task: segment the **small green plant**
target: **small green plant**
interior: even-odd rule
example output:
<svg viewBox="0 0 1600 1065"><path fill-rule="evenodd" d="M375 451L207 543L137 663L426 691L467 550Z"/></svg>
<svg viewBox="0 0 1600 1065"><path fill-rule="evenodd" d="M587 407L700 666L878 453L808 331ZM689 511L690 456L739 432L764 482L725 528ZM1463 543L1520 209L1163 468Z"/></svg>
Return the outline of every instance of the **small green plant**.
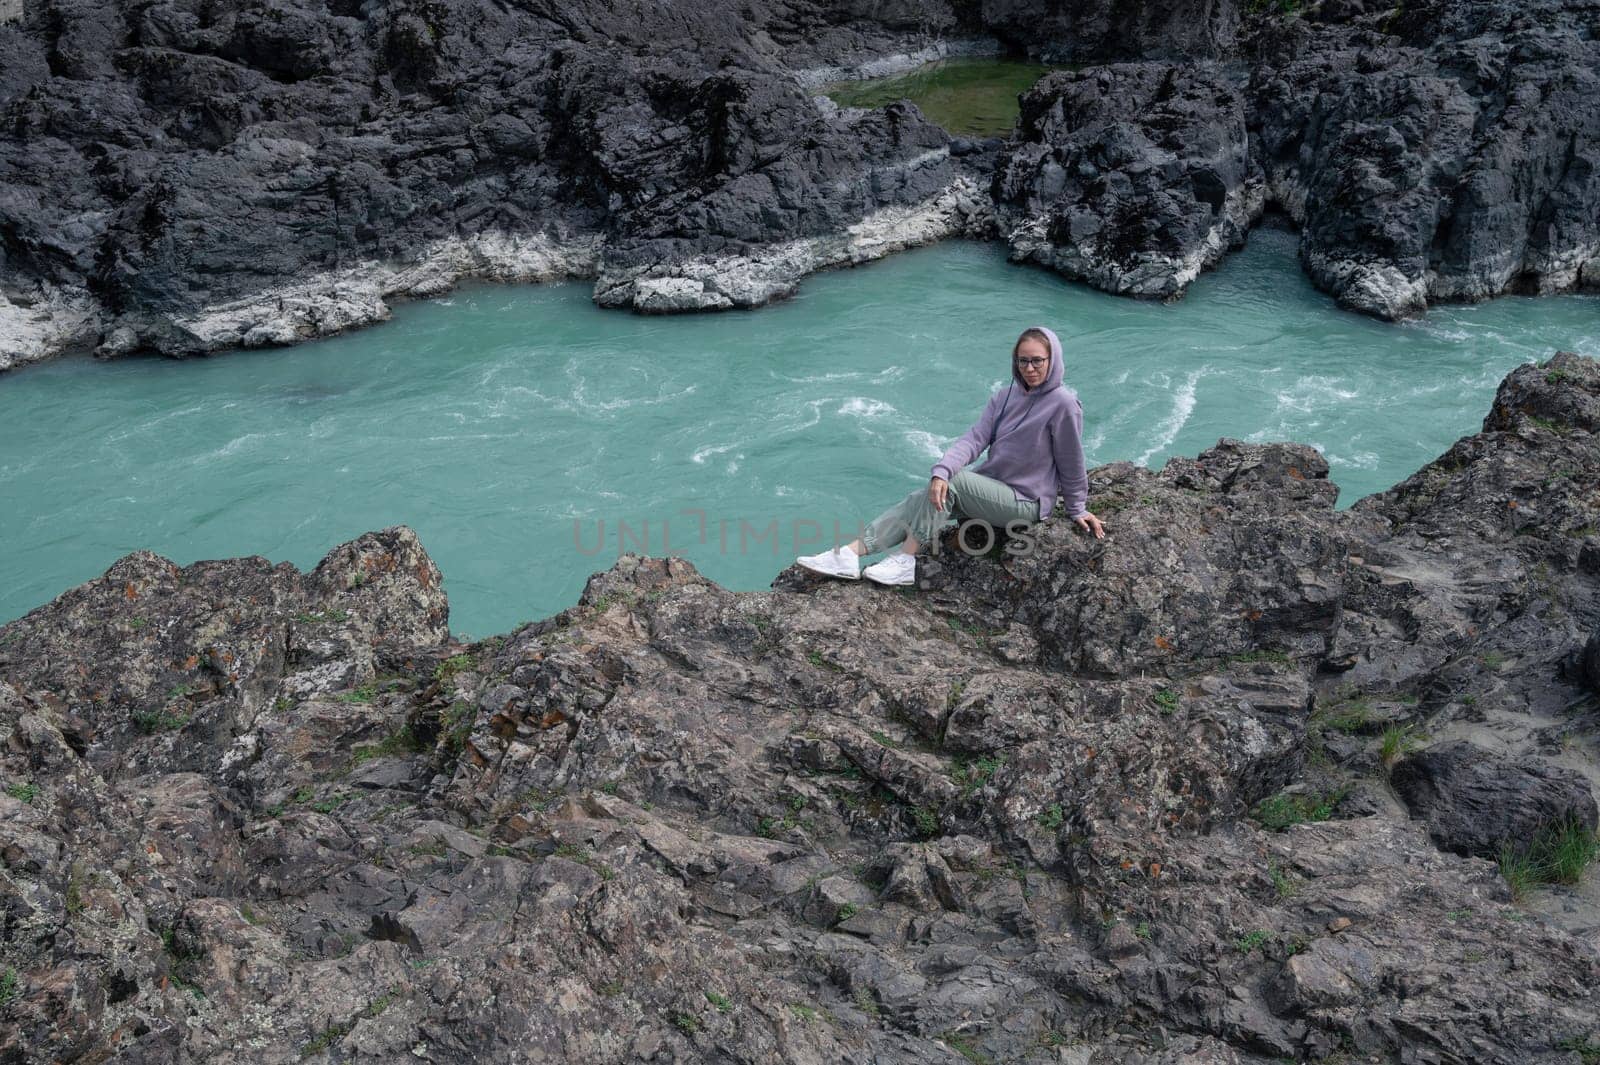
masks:
<svg viewBox="0 0 1600 1065"><path fill-rule="evenodd" d="M692 1015L685 1012L681 1012L676 1015L674 1022L677 1027L686 1034L692 1034L698 1031L699 1027L699 1021Z"/></svg>
<svg viewBox="0 0 1600 1065"><path fill-rule="evenodd" d="M1600 1043L1592 1042L1587 1035L1572 1035L1554 1044L1554 1049L1578 1054L1582 1065L1600 1065Z"/></svg>
<svg viewBox="0 0 1600 1065"><path fill-rule="evenodd" d="M374 682L369 682L347 692L342 693L337 697L339 701L347 703L359 703L363 704L372 702L378 692L378 685Z"/></svg>
<svg viewBox="0 0 1600 1065"><path fill-rule="evenodd" d="M7 967L3 974L0 974L0 1009L8 1004L17 995L18 979L17 970L13 967Z"/></svg>
<svg viewBox="0 0 1600 1065"><path fill-rule="evenodd" d="M797 1003L792 1003L791 1008L798 1018L805 1021L814 1021L817 1016L817 1009L808 1005Z"/></svg>
<svg viewBox="0 0 1600 1065"><path fill-rule="evenodd" d="M820 652L813 650L807 654L808 661L815 667L836 673L843 672L843 667L824 658Z"/></svg>
<svg viewBox="0 0 1600 1065"><path fill-rule="evenodd" d="M922 806L914 809L913 816L918 833L924 837L929 838L939 835L940 823L937 811L927 806Z"/></svg>
<svg viewBox="0 0 1600 1065"><path fill-rule="evenodd" d="M1052 804L1043 810L1038 816L1038 821L1042 827L1051 832L1058 831L1064 822L1064 812L1061 804L1057 802Z"/></svg>
<svg viewBox="0 0 1600 1065"><path fill-rule="evenodd" d="M1280 793L1258 802L1250 815L1265 828L1271 831L1281 832L1297 824L1328 820L1346 793L1343 788L1329 794L1302 794Z"/></svg>
<svg viewBox="0 0 1600 1065"><path fill-rule="evenodd" d="M1338 704L1318 713L1313 716L1313 722L1326 729L1346 734L1356 734L1367 728L1373 722L1373 715L1369 702L1364 699L1355 699Z"/></svg>
<svg viewBox="0 0 1600 1065"><path fill-rule="evenodd" d="M354 1025L349 1022L330 1023L315 1037L301 1048L300 1055L302 1059L325 1051L335 1043L349 1034Z"/></svg>
<svg viewBox="0 0 1600 1065"><path fill-rule="evenodd" d="M896 750L899 746L897 742L880 731L870 729L868 735L877 743L882 746Z"/></svg>
<svg viewBox="0 0 1600 1065"><path fill-rule="evenodd" d="M341 805L350 799L349 795L339 794L310 805L312 809L320 813L327 814L331 813Z"/></svg>
<svg viewBox="0 0 1600 1065"><path fill-rule="evenodd" d="M859 987L854 994L853 999L856 1008L865 1014L875 1019L881 1016L881 1009L873 998L870 991L865 987Z"/></svg>
<svg viewBox="0 0 1600 1065"><path fill-rule="evenodd" d="M964 693L966 685L966 680L959 680L952 684L946 699L946 711L953 712L959 703Z"/></svg>
<svg viewBox="0 0 1600 1065"><path fill-rule="evenodd" d="M1393 725L1387 728L1382 735L1379 751L1380 762L1388 767L1415 748L1419 740L1410 726Z"/></svg>
<svg viewBox="0 0 1600 1065"><path fill-rule="evenodd" d="M449 657L439 663L434 672L434 679L442 683L447 682L459 674L475 668L477 664L476 656L468 653L461 653Z"/></svg>
<svg viewBox="0 0 1600 1065"><path fill-rule="evenodd" d="M960 786L963 797L969 797L990 782L996 772L1005 765L1002 760L986 756L971 762L958 759L951 774L954 782Z"/></svg>
<svg viewBox="0 0 1600 1065"><path fill-rule="evenodd" d="M129 624L130 628L135 631L139 631L146 627L147 622L145 618L141 617L135 617L130 619Z"/></svg>
<svg viewBox="0 0 1600 1065"><path fill-rule="evenodd" d="M1273 883L1276 897L1281 901L1292 897L1298 893L1299 887L1291 876L1276 863L1272 863L1269 867L1269 874Z"/></svg>
<svg viewBox="0 0 1600 1065"><path fill-rule="evenodd" d="M993 1058L979 1050L968 1038L952 1031L948 1031L942 1034L939 1038L973 1065L992 1065Z"/></svg>
<svg viewBox="0 0 1600 1065"><path fill-rule="evenodd" d="M411 854L422 857L443 858L448 852L448 848L442 839L436 837L421 843L410 845L409 850Z"/></svg>
<svg viewBox="0 0 1600 1065"><path fill-rule="evenodd" d="M1526 416L1531 423L1555 434L1564 436L1571 432L1570 427L1552 419L1530 414Z"/></svg>
<svg viewBox="0 0 1600 1065"><path fill-rule="evenodd" d="M352 752L350 766L353 768L380 757L392 757L419 751L422 747L407 723L378 743L355 748Z"/></svg>
<svg viewBox="0 0 1600 1065"><path fill-rule="evenodd" d="M170 714L162 710L140 710L133 713L132 718L137 730L146 735L152 735L165 731L181 729L190 719L188 715Z"/></svg>
<svg viewBox="0 0 1600 1065"><path fill-rule="evenodd" d="M732 1003L729 998L715 991L708 990L704 993L708 1002L720 1012L725 1013L729 1011L732 1007Z"/></svg>
<svg viewBox="0 0 1600 1065"><path fill-rule="evenodd" d="M362 1016L369 1018L375 1017L383 1013L396 999L399 995L399 987L390 987L386 992L370 1002L362 1011Z"/></svg>
<svg viewBox="0 0 1600 1065"><path fill-rule="evenodd" d="M471 732L475 717L473 705L465 700L457 699L440 714L440 724L445 744L452 752L458 753L462 751Z"/></svg>
<svg viewBox="0 0 1600 1065"><path fill-rule="evenodd" d="M1482 653L1479 657L1481 664L1486 668L1493 671L1499 671L1504 665L1506 661L1506 656L1499 652L1490 650Z"/></svg>
<svg viewBox="0 0 1600 1065"><path fill-rule="evenodd" d="M1163 688L1155 692L1152 697L1160 713L1168 715L1176 711L1180 702L1180 695L1176 690L1169 688Z"/></svg>
<svg viewBox="0 0 1600 1065"><path fill-rule="evenodd" d="M1519 900L1539 884L1577 884L1588 866L1600 855L1600 836L1576 820L1571 818L1542 827L1526 845L1518 846L1508 841L1501 847L1499 866L1514 899Z"/></svg>
<svg viewBox="0 0 1600 1065"><path fill-rule="evenodd" d="M839 907L836 913L836 923L840 923L850 920L858 911L857 905L851 903L845 903Z"/></svg>
<svg viewBox="0 0 1600 1065"><path fill-rule="evenodd" d="M284 713L291 709L293 705L293 701L288 697L284 696L279 696L274 703L274 708L277 713Z"/></svg>
<svg viewBox="0 0 1600 1065"><path fill-rule="evenodd" d="M64 894L64 906L69 915L74 916L83 911L82 889L83 873L82 866L78 863L74 863L69 870L68 882Z"/></svg>
<svg viewBox="0 0 1600 1065"><path fill-rule="evenodd" d="M1239 938L1236 942L1236 948L1240 954L1248 954L1261 948L1270 938L1270 933L1265 930L1258 929L1249 932Z"/></svg>
<svg viewBox="0 0 1600 1065"><path fill-rule="evenodd" d="M36 782L14 782L7 787L6 794L12 798L24 803L31 805L39 793L40 789Z"/></svg>
<svg viewBox="0 0 1600 1065"><path fill-rule="evenodd" d="M1151 939L1153 935L1153 931L1151 926L1148 921L1141 921L1134 927L1134 935L1138 938L1145 940Z"/></svg>

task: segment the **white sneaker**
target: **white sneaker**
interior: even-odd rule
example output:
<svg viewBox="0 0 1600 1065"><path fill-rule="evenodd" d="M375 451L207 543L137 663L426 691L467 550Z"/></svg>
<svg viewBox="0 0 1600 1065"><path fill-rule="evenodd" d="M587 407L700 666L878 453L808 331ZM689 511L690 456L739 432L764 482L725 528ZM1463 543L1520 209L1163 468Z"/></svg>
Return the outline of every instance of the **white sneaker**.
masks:
<svg viewBox="0 0 1600 1065"><path fill-rule="evenodd" d="M802 567L824 575L851 580L859 579L861 574L859 558L847 544L837 548L814 555L798 557L796 561Z"/></svg>
<svg viewBox="0 0 1600 1065"><path fill-rule="evenodd" d="M916 567L915 556L902 552L897 552L866 568L862 575L879 584L894 586L909 585L914 584Z"/></svg>

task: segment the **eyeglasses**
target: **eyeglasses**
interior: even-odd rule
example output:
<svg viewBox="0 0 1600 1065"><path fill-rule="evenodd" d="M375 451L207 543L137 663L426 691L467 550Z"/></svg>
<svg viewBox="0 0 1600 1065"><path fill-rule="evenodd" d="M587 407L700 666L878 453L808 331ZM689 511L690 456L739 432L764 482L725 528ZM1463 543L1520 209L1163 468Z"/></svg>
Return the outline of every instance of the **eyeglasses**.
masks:
<svg viewBox="0 0 1600 1065"><path fill-rule="evenodd" d="M1018 366L1030 368L1042 367L1048 363L1048 358L1018 358L1016 361Z"/></svg>

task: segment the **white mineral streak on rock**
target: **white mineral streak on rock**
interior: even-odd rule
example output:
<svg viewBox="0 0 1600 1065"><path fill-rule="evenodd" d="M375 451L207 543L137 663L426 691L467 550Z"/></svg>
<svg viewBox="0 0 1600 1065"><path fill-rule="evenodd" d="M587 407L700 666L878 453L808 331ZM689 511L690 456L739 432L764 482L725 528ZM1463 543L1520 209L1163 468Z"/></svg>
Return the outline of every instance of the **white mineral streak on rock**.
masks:
<svg viewBox="0 0 1600 1065"><path fill-rule="evenodd" d="M962 176L932 198L915 205L892 207L873 213L842 232L766 246L749 255L721 256L612 272L602 266L594 297L602 306L630 306L645 312L680 312L756 306L793 293L800 280L808 274L834 266L864 263L907 248L958 235L977 234L992 224L991 202L972 180ZM943 153L935 152L908 162L908 166L919 165Z"/></svg>
<svg viewBox="0 0 1600 1065"><path fill-rule="evenodd" d="M1055 245L1046 237L1048 220L1044 215L1006 220L1011 226L1006 238L1014 261L1034 262L1112 293L1143 298L1178 299L1202 271L1216 265L1231 247L1236 246L1264 211L1267 191L1259 180L1228 191L1223 207L1201 241L1180 257L1148 253L1136 255L1131 265L1118 261L1118 254L1102 247L1101 232L1076 244Z"/></svg>
<svg viewBox="0 0 1600 1065"><path fill-rule="evenodd" d="M57 287L46 282L29 288L26 293L13 290L8 294L6 286L0 284L0 371L42 360L67 351L93 348L103 330L103 319L96 301L84 289Z"/></svg>
<svg viewBox="0 0 1600 1065"><path fill-rule="evenodd" d="M756 306L792 293L803 276L832 266L861 263L954 235L985 235L994 225L990 200L971 178L962 177L925 202L879 210L839 233L767 246L752 255L693 259L612 275L600 266L604 237L588 233L561 239L548 235L483 234L438 242L410 263L369 261L212 306L198 314L164 321L107 318L87 292L54 292L30 302L0 300L0 370L79 349L113 357L137 350L150 334L177 330L199 351L289 344L389 319L393 300L438 296L466 278L531 283L598 276L595 299L605 306L629 306L645 312L697 311ZM941 148L905 161L904 170L942 162L948 151Z"/></svg>
<svg viewBox="0 0 1600 1065"><path fill-rule="evenodd" d="M220 305L174 323L191 334L207 349L287 344L390 318L390 300L438 296L466 278L527 283L593 276L601 242L599 235L585 235L562 241L545 234L521 235L493 233L437 242L412 263L367 262Z"/></svg>
<svg viewBox="0 0 1600 1065"><path fill-rule="evenodd" d="M1428 276L1410 277L1391 263L1357 261L1329 256L1314 251L1302 253L1307 272L1325 289L1345 305L1383 319L1393 321L1422 311L1426 308L1429 285Z"/></svg>

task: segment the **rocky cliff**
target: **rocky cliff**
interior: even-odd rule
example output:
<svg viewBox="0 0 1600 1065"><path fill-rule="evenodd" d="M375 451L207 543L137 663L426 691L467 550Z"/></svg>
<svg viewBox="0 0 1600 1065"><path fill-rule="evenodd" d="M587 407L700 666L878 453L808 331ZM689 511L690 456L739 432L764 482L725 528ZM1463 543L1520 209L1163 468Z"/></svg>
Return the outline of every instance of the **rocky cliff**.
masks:
<svg viewBox="0 0 1600 1065"><path fill-rule="evenodd" d="M468 646L451 639L442 577L408 529L389 529L338 547L310 574L255 557L180 566L143 552L0 630L0 1021L0 1061L572 1061L1246 1063L1298 1061L1579 1065L1599 1052L1600 906L1593 873L1570 888L1542 846L1560 826L1570 846L1594 845L1600 560L1600 363L1563 354L1509 375L1482 427L1401 484L1339 513L1324 461L1303 445L1229 442L1155 472L1120 463L1092 471L1093 506L1111 525L1100 543L1052 523L1026 555L968 556L947 543L910 590L823 581L791 568L765 593L729 593L681 561L624 556L563 613Z"/></svg>
<svg viewBox="0 0 1600 1065"><path fill-rule="evenodd" d="M788 294L806 273L952 235L1006 239L1016 256L1124 294L1171 298L1240 241L1264 210L1281 210L1300 226L1309 276L1350 307L1389 318L1419 311L1428 301L1600 286L1600 11L1583 0L1425 0L1384 9L1355 0L1237 4L1236 0L850 2L546 3L541 0L113 0L29 0L0 36L0 369L65 351L190 353L293 341L385 317L393 299L441 293L463 276L519 281L590 277L601 305L667 312L751 306ZM1090 65L1048 78L1027 95L1022 122L1006 142L954 140L905 103L874 111L842 110L811 94L820 79L884 72L957 50L1004 50Z"/></svg>

